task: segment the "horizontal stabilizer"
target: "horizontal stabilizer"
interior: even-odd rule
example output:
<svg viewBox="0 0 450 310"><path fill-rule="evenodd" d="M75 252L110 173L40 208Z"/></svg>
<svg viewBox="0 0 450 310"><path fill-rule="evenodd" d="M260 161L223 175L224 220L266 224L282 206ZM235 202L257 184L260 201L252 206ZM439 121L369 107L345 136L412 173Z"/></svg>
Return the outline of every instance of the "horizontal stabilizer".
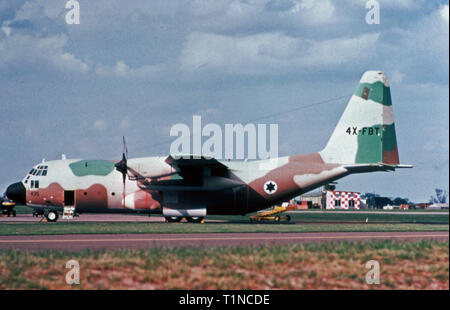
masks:
<svg viewBox="0 0 450 310"><path fill-rule="evenodd" d="M395 169L406 168L413 168L413 166L411 165L400 165L380 163L371 163L369 164L362 164L344 165L344 168L347 170L351 173L363 173L367 172L384 171L395 171Z"/></svg>

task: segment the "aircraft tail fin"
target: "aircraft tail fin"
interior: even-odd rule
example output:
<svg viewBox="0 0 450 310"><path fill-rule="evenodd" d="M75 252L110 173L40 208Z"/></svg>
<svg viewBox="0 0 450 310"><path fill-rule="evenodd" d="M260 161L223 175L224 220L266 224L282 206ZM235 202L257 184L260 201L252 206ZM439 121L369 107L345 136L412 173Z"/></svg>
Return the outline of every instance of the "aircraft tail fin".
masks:
<svg viewBox="0 0 450 310"><path fill-rule="evenodd" d="M355 92L352 96L331 137L326 146L320 153L324 161L329 163L352 164L385 163L383 164L398 165L399 161L389 82L384 73L380 71L367 71L363 75Z"/></svg>

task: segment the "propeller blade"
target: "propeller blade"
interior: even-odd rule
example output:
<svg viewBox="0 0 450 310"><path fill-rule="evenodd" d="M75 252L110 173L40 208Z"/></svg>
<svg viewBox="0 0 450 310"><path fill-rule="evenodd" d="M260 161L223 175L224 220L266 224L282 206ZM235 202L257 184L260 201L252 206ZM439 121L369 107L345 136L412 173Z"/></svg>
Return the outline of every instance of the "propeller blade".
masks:
<svg viewBox="0 0 450 310"><path fill-rule="evenodd" d="M128 155L128 150L126 144L125 136L123 136L123 148L122 159L118 162L115 165L116 170L122 173L123 188L122 199L123 208L125 208L126 185L126 179L128 171L127 161Z"/></svg>
<svg viewBox="0 0 450 310"><path fill-rule="evenodd" d="M122 200L123 208L125 208L125 204L126 188L126 176L127 175L123 174L123 191Z"/></svg>
<svg viewBox="0 0 450 310"><path fill-rule="evenodd" d="M123 179L125 183L125 178L128 171L127 161L128 155L128 150L126 146L125 136L123 136L123 152L121 161L120 161L115 164L116 170L117 170L123 174Z"/></svg>
<svg viewBox="0 0 450 310"><path fill-rule="evenodd" d="M123 136L123 154L126 159L128 158L128 149L127 149L125 136Z"/></svg>

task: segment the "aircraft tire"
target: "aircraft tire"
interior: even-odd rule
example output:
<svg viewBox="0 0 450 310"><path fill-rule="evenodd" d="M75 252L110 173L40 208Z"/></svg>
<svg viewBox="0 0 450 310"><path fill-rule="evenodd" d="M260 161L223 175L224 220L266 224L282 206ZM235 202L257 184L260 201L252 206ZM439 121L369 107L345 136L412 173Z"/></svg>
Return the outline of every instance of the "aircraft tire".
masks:
<svg viewBox="0 0 450 310"><path fill-rule="evenodd" d="M186 217L186 220L191 223L200 223L203 219L203 217Z"/></svg>
<svg viewBox="0 0 450 310"><path fill-rule="evenodd" d="M183 217L165 217L166 221L171 223L180 222L182 218Z"/></svg>
<svg viewBox="0 0 450 310"><path fill-rule="evenodd" d="M59 216L57 211L50 211L46 214L46 218L48 222L56 222Z"/></svg>

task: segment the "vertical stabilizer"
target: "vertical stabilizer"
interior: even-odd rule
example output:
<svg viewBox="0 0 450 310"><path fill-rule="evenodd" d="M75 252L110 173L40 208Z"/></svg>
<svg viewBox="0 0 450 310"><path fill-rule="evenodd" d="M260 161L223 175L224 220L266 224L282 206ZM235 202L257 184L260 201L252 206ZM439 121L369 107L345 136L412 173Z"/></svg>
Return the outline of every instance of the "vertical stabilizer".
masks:
<svg viewBox="0 0 450 310"><path fill-rule="evenodd" d="M331 137L326 146L320 153L324 161L329 163L352 164L374 163L399 164L399 159L396 138L392 106L389 83L384 73L380 71L367 71L363 75L355 92L352 96Z"/></svg>

